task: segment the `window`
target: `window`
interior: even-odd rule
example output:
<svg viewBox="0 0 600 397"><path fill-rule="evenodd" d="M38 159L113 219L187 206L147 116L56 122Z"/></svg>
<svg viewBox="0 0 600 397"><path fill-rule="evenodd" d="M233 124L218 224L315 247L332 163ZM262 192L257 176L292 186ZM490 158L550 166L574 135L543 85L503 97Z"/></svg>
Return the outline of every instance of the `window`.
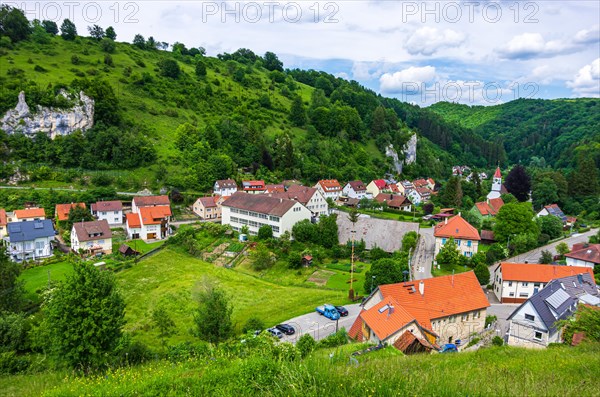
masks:
<svg viewBox="0 0 600 397"><path fill-rule="evenodd" d="M469 317L469 315L467 314L462 314L461 319L461 321L468 321Z"/></svg>
<svg viewBox="0 0 600 397"><path fill-rule="evenodd" d="M449 323L454 323L455 321L455 316L450 316L449 319Z"/></svg>
<svg viewBox="0 0 600 397"><path fill-rule="evenodd" d="M522 282L522 286L525 287L529 286L528 285L528 282Z"/></svg>
<svg viewBox="0 0 600 397"><path fill-rule="evenodd" d="M461 240L460 239L456 239L458 240L454 240L456 241L456 244L459 248L461 244Z"/></svg>
<svg viewBox="0 0 600 397"><path fill-rule="evenodd" d="M35 243L35 249L38 250L43 249L44 247L44 242L38 241L36 242Z"/></svg>
<svg viewBox="0 0 600 397"><path fill-rule="evenodd" d="M519 297L523 297L526 298L528 297L528 293L526 292L521 292L520 294L519 292Z"/></svg>
<svg viewBox="0 0 600 397"><path fill-rule="evenodd" d="M512 287L512 281L509 281L508 284L509 287Z"/></svg>
<svg viewBox="0 0 600 397"><path fill-rule="evenodd" d="M537 288L541 287L540 286L540 283L534 283L534 287Z"/></svg>
<svg viewBox="0 0 600 397"><path fill-rule="evenodd" d="M536 340L541 341L542 339L542 332L536 331L534 334L534 340Z"/></svg>
<svg viewBox="0 0 600 397"><path fill-rule="evenodd" d="M118 215L118 211L114 211L114 214L117 215Z"/></svg>
<svg viewBox="0 0 600 397"><path fill-rule="evenodd" d="M447 240L446 238L442 238L442 245L445 245Z"/></svg>
<svg viewBox="0 0 600 397"><path fill-rule="evenodd" d="M514 292L510 292L509 295L510 297L514 297L515 295L515 293Z"/></svg>
<svg viewBox="0 0 600 397"><path fill-rule="evenodd" d="M98 243L100 244L104 244L105 242L105 240L99 240Z"/></svg>
<svg viewBox="0 0 600 397"><path fill-rule="evenodd" d="M535 320L535 316L530 314L525 314L525 319L530 321L534 321Z"/></svg>
<svg viewBox="0 0 600 397"><path fill-rule="evenodd" d="M467 242L467 247L471 247L472 246L472 242L473 241L469 240Z"/></svg>

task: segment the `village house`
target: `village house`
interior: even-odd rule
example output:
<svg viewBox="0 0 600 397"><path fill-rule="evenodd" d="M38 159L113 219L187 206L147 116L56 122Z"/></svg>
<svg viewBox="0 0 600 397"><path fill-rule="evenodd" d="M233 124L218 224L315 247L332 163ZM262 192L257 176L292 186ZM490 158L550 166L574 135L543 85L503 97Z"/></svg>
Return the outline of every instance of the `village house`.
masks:
<svg viewBox="0 0 600 397"><path fill-rule="evenodd" d="M408 197L411 191L415 189L414 185L410 181L404 180L405 181L398 182L396 185L399 193L403 195Z"/></svg>
<svg viewBox="0 0 600 397"><path fill-rule="evenodd" d="M166 238L169 233L169 224L172 213L170 207L170 201L168 196L135 196L132 202L132 213L126 215L126 227L129 240L139 238L145 240L158 240Z"/></svg>
<svg viewBox="0 0 600 397"><path fill-rule="evenodd" d="M474 215L481 219L495 217L504 204L504 202L501 197L497 197L499 198L487 199L486 201L480 202L475 203L469 212Z"/></svg>
<svg viewBox="0 0 600 397"><path fill-rule="evenodd" d="M256 235L261 226L267 225L272 228L274 237L279 237L287 231L291 233L292 227L298 222L304 220L310 220L312 215L311 211L298 201L281 198L271 197L267 195L253 195L241 192L237 192L222 204L222 224L231 226L233 230L240 232L243 226L247 226L250 234Z"/></svg>
<svg viewBox="0 0 600 397"><path fill-rule="evenodd" d="M109 224L107 220L103 219L103 220L84 222L74 222L71 232L71 249L75 252L80 252L80 250L91 255L100 254L98 253L108 254L112 254L112 232Z"/></svg>
<svg viewBox="0 0 600 397"><path fill-rule="evenodd" d="M492 279L493 292L501 303L521 303L525 301L530 297L541 290L549 282L553 279L585 273L590 274L593 278L593 272L591 268L555 265L514 263L502 262L493 270Z"/></svg>
<svg viewBox="0 0 600 397"><path fill-rule="evenodd" d="M266 184L265 187L265 192L266 194L273 193L284 193L286 190L284 185L282 184Z"/></svg>
<svg viewBox="0 0 600 397"><path fill-rule="evenodd" d="M7 234L7 228L8 220L6 212L4 209L0 208L0 240L4 238Z"/></svg>
<svg viewBox="0 0 600 397"><path fill-rule="evenodd" d="M366 192L370 194L372 197L376 197L380 194L387 190L387 184L385 180L383 179L380 179L376 180L372 180L366 187Z"/></svg>
<svg viewBox="0 0 600 397"><path fill-rule="evenodd" d="M432 190L427 187L416 187L413 189L409 190L407 196L411 201L414 205L419 205L426 202L430 200L431 194L433 193Z"/></svg>
<svg viewBox="0 0 600 397"><path fill-rule="evenodd" d="M367 192L366 187L362 181L358 180L356 181L352 181L347 183L344 187L342 191L344 196L350 198L359 199L359 200L367 196Z"/></svg>
<svg viewBox="0 0 600 397"><path fill-rule="evenodd" d="M95 203L91 204L91 213L96 219L101 220L105 220L111 225L121 225L123 222L123 206L121 201L115 200L113 201L99 201Z"/></svg>
<svg viewBox="0 0 600 397"><path fill-rule="evenodd" d="M262 194L266 192L266 189L265 182L261 180L251 180L247 181L242 181L242 191L251 194Z"/></svg>
<svg viewBox="0 0 600 397"><path fill-rule="evenodd" d="M446 219L435 226L434 235L436 239L434 257L435 258L441 249L447 242L451 238L453 238L462 256L471 257L478 252L478 246L481 239L478 231L463 218L459 215Z"/></svg>
<svg viewBox="0 0 600 397"><path fill-rule="evenodd" d="M281 198L298 201L311 211L313 218L328 215L328 202L318 189L299 185L291 185L285 193L280 193L271 195L272 197Z"/></svg>
<svg viewBox="0 0 600 397"><path fill-rule="evenodd" d="M227 197L232 195L233 193L237 192L237 186L236 182L232 179L227 179L225 180L217 180L214 185L213 190L215 195L223 196Z"/></svg>
<svg viewBox="0 0 600 397"><path fill-rule="evenodd" d="M16 262L20 262L24 260L36 260L53 256L53 250L52 243L55 239L56 231L55 231L51 220L46 219L42 220L21 221L8 223L7 227L8 235L3 238L7 247L7 253L11 259Z"/></svg>
<svg viewBox="0 0 600 397"><path fill-rule="evenodd" d="M388 208L402 211L409 212L412 210L412 205L409 199L405 196L397 195L386 193L382 193L375 197L375 201L379 203L387 203Z"/></svg>
<svg viewBox="0 0 600 397"><path fill-rule="evenodd" d="M578 305L583 304L595 307L600 306L600 295L592 275L587 273L558 278L551 281L540 291L521 304L509 317L508 345L531 348L541 348L546 347L551 343L562 343L562 328L556 325L558 321L567 319L576 313Z"/></svg>
<svg viewBox="0 0 600 397"><path fill-rule="evenodd" d="M85 203L72 203L68 204L56 204L55 209L55 220L58 222L64 222L68 220L71 209L78 207L85 209L87 208Z"/></svg>
<svg viewBox="0 0 600 397"><path fill-rule="evenodd" d="M593 269L596 266L600 266L600 244L593 244L582 243L578 244L574 244L570 253L565 254L566 261L566 265L569 266L588 267Z"/></svg>
<svg viewBox="0 0 600 397"><path fill-rule="evenodd" d="M338 181L334 179L330 180L321 180L313 187L318 189L325 199L331 198L334 201L342 195L342 188Z"/></svg>
<svg viewBox="0 0 600 397"><path fill-rule="evenodd" d="M203 219L207 220L214 219L221 219L221 205L224 200L225 202L225 197L221 196L211 196L209 197L204 197L198 198L192 207L194 213L199 216Z"/></svg>
<svg viewBox="0 0 600 397"><path fill-rule="evenodd" d="M362 310L349 331L350 337L359 341L392 345L408 354L416 352L426 352L439 349L440 345L447 343L459 343L466 340L471 334L481 332L484 328L487 309L490 305L474 273L470 272L394 284L381 285L364 301Z"/></svg>
<svg viewBox="0 0 600 397"><path fill-rule="evenodd" d="M15 222L21 222L37 220L45 220L45 210L42 208L28 208L26 209L16 210L11 214L7 213L8 223Z"/></svg>
<svg viewBox="0 0 600 397"><path fill-rule="evenodd" d="M536 215L536 217L550 216L554 216L560 219L565 225L567 221L567 217L560 208L557 204L550 204L552 205L547 205L542 208Z"/></svg>

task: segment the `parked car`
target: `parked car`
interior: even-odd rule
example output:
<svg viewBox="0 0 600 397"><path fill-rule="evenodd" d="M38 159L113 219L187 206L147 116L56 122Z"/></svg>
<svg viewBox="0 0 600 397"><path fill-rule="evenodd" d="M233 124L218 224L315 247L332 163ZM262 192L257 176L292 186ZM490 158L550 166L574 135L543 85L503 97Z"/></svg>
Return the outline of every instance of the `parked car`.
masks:
<svg viewBox="0 0 600 397"><path fill-rule="evenodd" d="M282 332L275 328L269 328L268 327L267 332L276 337L280 339L284 336Z"/></svg>
<svg viewBox="0 0 600 397"><path fill-rule="evenodd" d="M316 308L316 311L320 314L330 319L335 321L339 319L340 315L336 308L333 305L327 304L324 305Z"/></svg>
<svg viewBox="0 0 600 397"><path fill-rule="evenodd" d="M287 335L293 335L295 332L295 330L291 325L287 324L279 324L274 327L283 333Z"/></svg>
<svg viewBox="0 0 600 397"><path fill-rule="evenodd" d="M454 344L445 344L441 350L440 349L440 353L454 353L458 352L457 346Z"/></svg>
<svg viewBox="0 0 600 397"><path fill-rule="evenodd" d="M348 316L348 311L345 307L341 306L335 306L336 309L342 318L343 317Z"/></svg>

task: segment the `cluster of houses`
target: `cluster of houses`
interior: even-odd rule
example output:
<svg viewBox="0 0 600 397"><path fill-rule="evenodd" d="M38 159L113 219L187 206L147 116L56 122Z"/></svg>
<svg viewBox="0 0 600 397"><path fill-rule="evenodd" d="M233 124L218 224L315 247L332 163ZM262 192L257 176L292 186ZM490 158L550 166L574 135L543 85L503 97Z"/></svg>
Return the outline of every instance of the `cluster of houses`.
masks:
<svg viewBox="0 0 600 397"><path fill-rule="evenodd" d="M125 209L121 201L101 201L90 204L91 213L95 220L91 221L74 221L70 233L70 247L72 251L91 255L112 253L112 227L125 227L129 239L158 240L166 238L170 232L169 223L172 214L168 196L138 196L133 198L130 209ZM0 209L0 239L6 246L9 257L14 261L18 262L43 259L52 256L58 234L57 229L64 226L68 220L70 211L78 207L87 211L86 203L70 203L55 205L54 219L47 219L44 208L27 208L10 212Z"/></svg>
<svg viewBox="0 0 600 397"><path fill-rule="evenodd" d="M391 345L407 354L438 351L446 344L455 344L460 349L466 346L469 338L486 332L485 321L490 304L487 296L474 273L470 271L458 274L378 286L364 301L360 312L349 332L350 337L359 341ZM529 347L544 347L551 343L562 341L562 329L557 322L575 314L580 303L600 311L600 291L594 280L593 269L589 267L563 266L516 263L500 263L493 272L492 292L501 304L519 304L508 318L508 325L505 340L510 345ZM486 330L493 333L493 329Z"/></svg>
<svg viewBox="0 0 600 397"><path fill-rule="evenodd" d="M435 194L435 181L431 178L412 181L397 182L383 179L375 180L366 185L361 181L351 181L342 186L336 179L327 179L321 180L312 187L303 186L300 182L293 180L284 181L279 184L267 184L261 180L255 180L243 181L240 188L233 179L215 181L212 196L198 198L192 206L193 212L204 220L221 220L225 224L229 224L236 230L243 226L248 226L251 233L255 233L260 222L231 215L232 211L249 211L259 213L266 216L276 216L259 211L258 207L262 200L266 203L275 203L270 199L291 200L301 204L309 211L295 210L302 213L302 219L316 219L320 216L329 214L328 198L338 204L354 207L359 205L361 199L369 199L393 209L410 212L413 205L418 205L429 200L431 195ZM271 225L280 230L288 230L292 227L286 224ZM239 193L260 196L255 200L247 197L240 199ZM235 201L229 202L233 196L237 197ZM288 203L289 209L293 207ZM237 208L241 206L250 208ZM295 220L297 216L289 219ZM278 217L283 218L282 213ZM237 223L237 219L243 220Z"/></svg>

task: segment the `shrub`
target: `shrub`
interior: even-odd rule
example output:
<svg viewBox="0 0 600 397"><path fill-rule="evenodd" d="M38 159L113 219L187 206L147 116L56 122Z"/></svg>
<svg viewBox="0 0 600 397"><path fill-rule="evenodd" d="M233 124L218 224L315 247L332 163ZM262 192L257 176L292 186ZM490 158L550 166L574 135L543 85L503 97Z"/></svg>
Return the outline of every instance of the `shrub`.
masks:
<svg viewBox="0 0 600 397"><path fill-rule="evenodd" d="M499 336L494 336L492 339L492 345L497 346L503 346L504 344L504 340Z"/></svg>
<svg viewBox="0 0 600 397"><path fill-rule="evenodd" d="M466 348L467 346L467 348L472 346L478 343L481 339L479 337L475 337L467 344Z"/></svg>
<svg viewBox="0 0 600 397"><path fill-rule="evenodd" d="M9 375L16 374L24 372L28 369L30 365L30 361L26 356L22 356L18 355L14 352L6 352L4 353L0 353L0 375Z"/></svg>
<svg viewBox="0 0 600 397"><path fill-rule="evenodd" d="M497 320L497 317L493 315L487 315L485 321L485 328L486 328L490 325Z"/></svg>
<svg viewBox="0 0 600 397"><path fill-rule="evenodd" d="M74 65L79 65L81 63L81 59L76 55L72 55L71 58L71 63Z"/></svg>
<svg viewBox="0 0 600 397"><path fill-rule="evenodd" d="M318 347L323 348L336 347L344 345L348 343L348 335L344 327L337 332L330 335L318 342Z"/></svg>
<svg viewBox="0 0 600 397"><path fill-rule="evenodd" d="M253 316L248 319L244 325L245 326L241 329L243 333L252 332L258 330L263 330L265 327L263 321L258 318Z"/></svg>
<svg viewBox="0 0 600 397"><path fill-rule="evenodd" d="M310 354L316 347L317 343L311 335L307 333L307 334L302 335L299 339L296 345L296 346L300 352L302 358L304 358Z"/></svg>

